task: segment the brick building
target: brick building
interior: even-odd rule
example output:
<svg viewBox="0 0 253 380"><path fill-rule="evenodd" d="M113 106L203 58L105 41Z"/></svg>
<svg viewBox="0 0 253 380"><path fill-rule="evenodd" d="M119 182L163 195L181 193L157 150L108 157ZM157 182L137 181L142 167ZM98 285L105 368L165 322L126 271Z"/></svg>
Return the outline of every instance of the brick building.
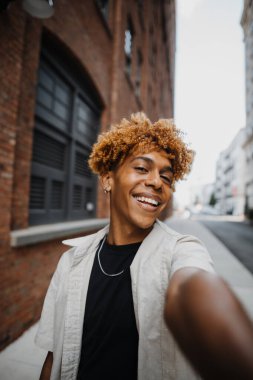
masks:
<svg viewBox="0 0 253 380"><path fill-rule="evenodd" d="M60 242L61 238L89 233L104 225L108 210L104 195L89 171L86 162L91 146L99 132L107 129L110 124L135 111L144 110L153 121L159 117L173 117L175 42L175 0L144 1L138 0L101 0L73 1L59 0L55 1L53 17L43 20L31 16L23 9L21 0L11 2L9 8L0 13L0 87L0 209L1 304L0 347L4 347L16 338L39 318L45 292L59 257L66 248Z"/></svg>

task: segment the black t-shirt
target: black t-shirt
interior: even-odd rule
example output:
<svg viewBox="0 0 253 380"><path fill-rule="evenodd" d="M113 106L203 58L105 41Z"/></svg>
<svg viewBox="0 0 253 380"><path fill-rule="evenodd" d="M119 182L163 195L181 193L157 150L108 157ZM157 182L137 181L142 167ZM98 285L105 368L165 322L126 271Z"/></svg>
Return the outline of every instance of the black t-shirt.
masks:
<svg viewBox="0 0 253 380"><path fill-rule="evenodd" d="M97 251L94 262L89 283L86 304L83 330L81 354L77 379L92 380L137 380L138 350L138 334L134 311L131 286L130 266L141 243L137 243L117 246L115 245L110 245L105 241L100 253L100 260L102 267L105 272L110 274L119 272L124 269L124 273L118 276L113 277L109 277L103 274L98 262L98 251Z"/></svg>

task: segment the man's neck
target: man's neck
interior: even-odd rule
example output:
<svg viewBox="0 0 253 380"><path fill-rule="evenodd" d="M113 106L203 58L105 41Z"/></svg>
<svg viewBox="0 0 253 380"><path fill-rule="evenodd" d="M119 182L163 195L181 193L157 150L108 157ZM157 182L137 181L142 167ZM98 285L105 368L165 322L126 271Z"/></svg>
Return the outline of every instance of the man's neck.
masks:
<svg viewBox="0 0 253 380"><path fill-rule="evenodd" d="M153 226L147 229L140 229L132 228L132 229L128 226L119 226L118 224L114 225L113 221L111 219L107 240L109 244L118 245L122 245L135 243L143 241L148 234L150 233L153 228Z"/></svg>

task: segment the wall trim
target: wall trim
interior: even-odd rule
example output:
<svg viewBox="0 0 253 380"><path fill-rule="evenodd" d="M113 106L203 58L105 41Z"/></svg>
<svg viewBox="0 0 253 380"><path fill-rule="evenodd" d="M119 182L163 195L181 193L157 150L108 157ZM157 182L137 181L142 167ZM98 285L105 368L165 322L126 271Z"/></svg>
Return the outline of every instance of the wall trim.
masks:
<svg viewBox="0 0 253 380"><path fill-rule="evenodd" d="M109 219L97 219L91 219L50 224L49 224L30 227L23 229L11 231L10 236L10 243L11 247L20 247L48 241L58 238L74 235L75 234L84 233L102 228L109 223Z"/></svg>

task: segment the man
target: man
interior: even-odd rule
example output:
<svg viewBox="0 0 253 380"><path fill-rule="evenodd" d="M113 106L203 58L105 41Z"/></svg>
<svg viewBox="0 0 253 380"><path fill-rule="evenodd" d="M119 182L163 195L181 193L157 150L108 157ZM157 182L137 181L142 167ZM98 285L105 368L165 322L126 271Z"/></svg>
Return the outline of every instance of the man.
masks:
<svg viewBox="0 0 253 380"><path fill-rule="evenodd" d="M199 378L183 357L170 331L197 371L206 379L251 379L253 374L253 335L251 323L237 300L225 284L214 273L212 262L205 248L199 240L191 236L183 236L172 230L157 219L169 202L176 182L189 172L193 158L193 153L182 140L180 133L171 120L160 120L154 124L142 113L137 113L128 120L124 119L108 132L100 136L92 151L89 162L91 169L98 174L105 192L110 198L110 224L96 234L64 242L73 247L62 256L48 290L36 339L37 344L48 351L40 379L70 379L151 380L172 379L187 380Z"/></svg>

